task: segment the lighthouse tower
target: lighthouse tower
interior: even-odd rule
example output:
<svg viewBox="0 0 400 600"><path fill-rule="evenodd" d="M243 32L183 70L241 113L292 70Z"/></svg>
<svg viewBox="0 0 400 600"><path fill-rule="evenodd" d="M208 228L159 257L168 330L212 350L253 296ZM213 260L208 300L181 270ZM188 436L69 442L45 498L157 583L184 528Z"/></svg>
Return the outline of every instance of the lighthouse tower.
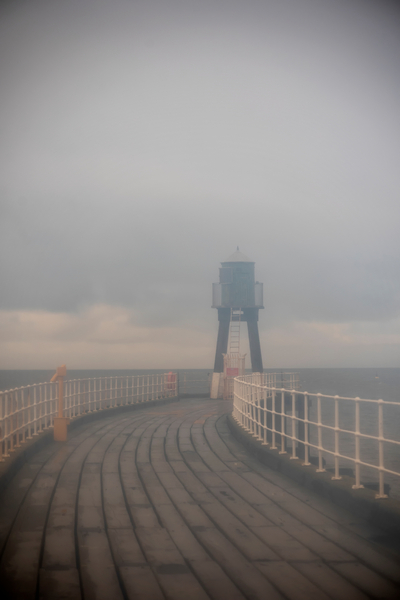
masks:
<svg viewBox="0 0 400 600"><path fill-rule="evenodd" d="M247 322L251 360L252 371L263 373L263 368L258 328L258 311L263 308L263 284L255 281L254 267L255 263L245 256L238 250L221 263L219 283L213 283L213 300L212 307L218 309L218 316L219 326L212 384L211 389L211 397L217 398L220 387L220 382L224 369L224 357L227 353L229 334L232 321Z"/></svg>

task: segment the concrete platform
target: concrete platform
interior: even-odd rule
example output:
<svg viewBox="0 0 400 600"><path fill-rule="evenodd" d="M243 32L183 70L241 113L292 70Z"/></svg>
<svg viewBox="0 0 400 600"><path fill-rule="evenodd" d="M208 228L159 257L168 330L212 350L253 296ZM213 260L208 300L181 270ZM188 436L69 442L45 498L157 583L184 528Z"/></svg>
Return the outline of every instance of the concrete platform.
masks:
<svg viewBox="0 0 400 600"><path fill-rule="evenodd" d="M14 476L0 497L0 576L2 597L14 600L81 599L199 600L280 599L306 600L379 598L392 599L400 597L400 556L380 530L257 461L230 433L226 418L231 409L230 403L204 399L192 399L112 415L76 426L65 443L49 443L30 458Z"/></svg>

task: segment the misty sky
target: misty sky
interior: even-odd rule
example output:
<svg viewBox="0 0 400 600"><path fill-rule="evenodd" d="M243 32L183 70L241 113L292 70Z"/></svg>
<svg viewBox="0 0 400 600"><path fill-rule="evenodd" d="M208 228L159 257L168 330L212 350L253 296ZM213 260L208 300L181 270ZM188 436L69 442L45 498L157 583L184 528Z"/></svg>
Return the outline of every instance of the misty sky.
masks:
<svg viewBox="0 0 400 600"><path fill-rule="evenodd" d="M400 108L400 12L392 2L363 0L159 0L9 0L0 8L0 187L1 219L0 368L52 368L64 362L71 368L212 368L217 334L217 311L211 308L211 283L218 280L219 264L238 247L256 263L256 278L264 283L264 310L259 313L264 367L397 367L400 359Z"/></svg>

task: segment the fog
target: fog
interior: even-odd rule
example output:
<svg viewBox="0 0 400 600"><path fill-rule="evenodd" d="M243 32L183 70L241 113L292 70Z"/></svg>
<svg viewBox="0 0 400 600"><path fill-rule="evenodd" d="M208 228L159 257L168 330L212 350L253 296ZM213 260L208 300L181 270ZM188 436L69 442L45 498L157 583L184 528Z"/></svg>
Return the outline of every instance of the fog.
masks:
<svg viewBox="0 0 400 600"><path fill-rule="evenodd" d="M213 364L217 330L217 312L211 308L211 283L218 280L218 265L238 247L256 263L256 278L264 283L264 310L260 312L260 334L265 367L398 367L400 356L399 156L400 14L395 3L349 0L345 2L314 0L193 2L32 0L5 2L0 10L1 104L0 179L1 229L0 357L2 368L51 368L65 362L71 368L209 368Z"/></svg>

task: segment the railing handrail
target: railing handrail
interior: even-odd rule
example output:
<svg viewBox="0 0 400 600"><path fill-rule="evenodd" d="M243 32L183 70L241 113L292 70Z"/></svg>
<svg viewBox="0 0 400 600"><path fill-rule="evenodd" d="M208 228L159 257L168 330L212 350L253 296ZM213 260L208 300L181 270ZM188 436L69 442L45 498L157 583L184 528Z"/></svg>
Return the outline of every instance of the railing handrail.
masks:
<svg viewBox="0 0 400 600"><path fill-rule="evenodd" d="M111 375L95 377L91 377L70 379L64 379L64 383L75 381L83 381L105 379L116 379L120 378L123 379L135 377L141 377L156 376L167 375L169 374L164 372L162 373L142 374L126 375ZM17 391L28 388L40 386L52 383L55 383L50 381L44 381L46 382L34 383L22 386L16 388L12 388L4 390L0 390L0 394L3 394Z"/></svg>
<svg viewBox="0 0 400 600"><path fill-rule="evenodd" d="M277 391L289 393L293 393L305 395L310 396L319 396L322 398L326 398L352 401L357 400L361 402L366 402L380 404L395 405L399 406L400 402L388 401L381 399L368 399L350 396L349 397L345 396L331 395L325 394L318 392L311 392L288 388L277 387L264 385L260 385L259 383L249 382L245 381L245 378L252 377L252 375L246 375L234 378L240 381L243 381L254 387L265 388L271 391Z"/></svg>

